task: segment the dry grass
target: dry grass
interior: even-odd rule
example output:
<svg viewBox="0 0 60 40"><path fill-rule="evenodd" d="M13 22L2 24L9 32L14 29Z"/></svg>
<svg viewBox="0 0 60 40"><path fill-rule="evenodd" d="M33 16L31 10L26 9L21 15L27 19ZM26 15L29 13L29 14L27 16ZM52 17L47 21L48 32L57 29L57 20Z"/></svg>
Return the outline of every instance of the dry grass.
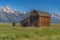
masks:
<svg viewBox="0 0 60 40"><path fill-rule="evenodd" d="M60 24L56 25L58 24L54 24L49 27L21 27L18 23L16 27L13 27L11 23L0 23L0 40L60 40Z"/></svg>

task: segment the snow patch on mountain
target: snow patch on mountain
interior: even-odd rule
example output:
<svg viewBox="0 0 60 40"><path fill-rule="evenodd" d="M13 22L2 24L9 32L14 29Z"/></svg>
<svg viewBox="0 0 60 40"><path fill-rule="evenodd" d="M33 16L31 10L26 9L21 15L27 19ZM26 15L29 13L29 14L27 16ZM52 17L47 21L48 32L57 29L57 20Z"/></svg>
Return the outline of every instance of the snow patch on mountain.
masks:
<svg viewBox="0 0 60 40"><path fill-rule="evenodd" d="M11 22L15 21L19 21L20 19L20 12L15 10L16 9L12 9L8 6L4 7L0 7L0 21L4 22L5 21Z"/></svg>
<svg viewBox="0 0 60 40"><path fill-rule="evenodd" d="M60 15L58 14L51 14L51 23L60 23Z"/></svg>

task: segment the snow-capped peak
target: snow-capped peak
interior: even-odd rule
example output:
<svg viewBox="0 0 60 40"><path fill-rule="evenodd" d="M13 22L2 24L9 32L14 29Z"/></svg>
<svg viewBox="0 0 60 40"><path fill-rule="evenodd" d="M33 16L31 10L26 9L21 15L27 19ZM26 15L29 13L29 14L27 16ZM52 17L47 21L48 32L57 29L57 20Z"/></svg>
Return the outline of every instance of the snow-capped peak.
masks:
<svg viewBox="0 0 60 40"><path fill-rule="evenodd" d="M52 14L52 17L60 20L60 15L55 13L56 14Z"/></svg>
<svg viewBox="0 0 60 40"><path fill-rule="evenodd" d="M8 10L12 9L8 6L4 7Z"/></svg>
<svg viewBox="0 0 60 40"><path fill-rule="evenodd" d="M1 12L5 12L9 14L10 13L14 13L14 10L12 9L8 6L4 7L0 7L0 12L3 11Z"/></svg>
<svg viewBox="0 0 60 40"><path fill-rule="evenodd" d="M22 13L16 10L11 8L8 6L4 7L0 7L0 22L18 22L26 17L25 16L28 16L24 14L26 14L26 12L22 12ZM23 17L23 18L22 19L22 17Z"/></svg>
<svg viewBox="0 0 60 40"><path fill-rule="evenodd" d="M26 14L26 12L22 12L25 14Z"/></svg>

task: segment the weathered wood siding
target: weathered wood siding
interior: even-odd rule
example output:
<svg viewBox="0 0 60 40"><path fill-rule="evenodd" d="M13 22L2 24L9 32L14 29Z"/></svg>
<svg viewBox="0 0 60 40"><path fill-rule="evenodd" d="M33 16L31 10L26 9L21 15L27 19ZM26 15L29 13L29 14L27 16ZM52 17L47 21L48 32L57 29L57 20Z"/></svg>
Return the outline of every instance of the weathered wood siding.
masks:
<svg viewBox="0 0 60 40"><path fill-rule="evenodd" d="M50 17L41 16L40 18L39 16L39 20L40 26L50 26Z"/></svg>

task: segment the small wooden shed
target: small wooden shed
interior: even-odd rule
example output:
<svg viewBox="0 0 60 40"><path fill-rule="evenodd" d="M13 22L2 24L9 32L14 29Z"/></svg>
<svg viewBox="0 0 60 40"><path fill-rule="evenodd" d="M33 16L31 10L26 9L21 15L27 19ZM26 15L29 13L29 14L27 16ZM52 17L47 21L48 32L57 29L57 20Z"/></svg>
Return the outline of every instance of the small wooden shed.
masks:
<svg viewBox="0 0 60 40"><path fill-rule="evenodd" d="M34 26L38 27L45 26L50 26L51 22L50 19L51 21L51 15L47 12L40 11L36 10L32 10L29 14L31 14L29 16L20 22L22 26Z"/></svg>

